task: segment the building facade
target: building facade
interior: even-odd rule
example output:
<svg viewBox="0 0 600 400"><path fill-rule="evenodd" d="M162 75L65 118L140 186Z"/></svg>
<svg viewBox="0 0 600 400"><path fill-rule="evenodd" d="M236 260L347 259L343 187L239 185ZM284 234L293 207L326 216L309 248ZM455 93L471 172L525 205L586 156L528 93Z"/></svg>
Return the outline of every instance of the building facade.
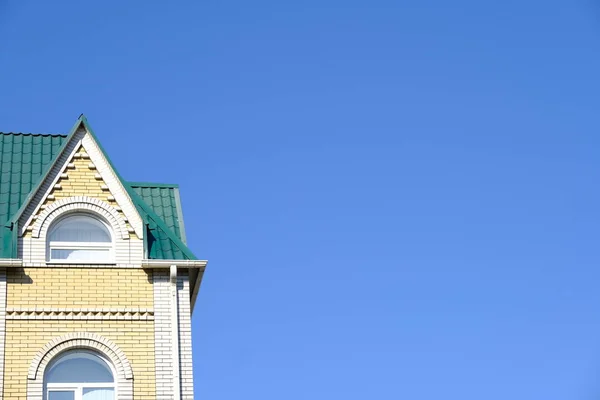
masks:
<svg viewBox="0 0 600 400"><path fill-rule="evenodd" d="M102 148L85 117L81 115L69 135L0 134L0 294L0 400L123 400L130 399L193 400L191 317L206 263L197 259L187 246L177 185L128 182L121 177Z"/></svg>

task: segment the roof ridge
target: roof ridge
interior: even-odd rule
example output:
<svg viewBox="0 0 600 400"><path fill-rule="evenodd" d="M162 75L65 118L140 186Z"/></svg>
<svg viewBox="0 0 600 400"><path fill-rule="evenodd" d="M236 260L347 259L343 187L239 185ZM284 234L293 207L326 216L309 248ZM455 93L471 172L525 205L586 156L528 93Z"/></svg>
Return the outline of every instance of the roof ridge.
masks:
<svg viewBox="0 0 600 400"><path fill-rule="evenodd" d="M69 136L66 134L46 133L35 133L15 132L1 132L0 130L0 135L12 135L33 136L50 136L65 137Z"/></svg>

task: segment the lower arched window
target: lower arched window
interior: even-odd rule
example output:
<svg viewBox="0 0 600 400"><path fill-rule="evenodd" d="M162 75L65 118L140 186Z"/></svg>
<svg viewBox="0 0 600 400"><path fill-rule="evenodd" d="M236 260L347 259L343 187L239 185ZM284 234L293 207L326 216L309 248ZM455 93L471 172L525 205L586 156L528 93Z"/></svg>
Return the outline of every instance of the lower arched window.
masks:
<svg viewBox="0 0 600 400"><path fill-rule="evenodd" d="M72 350L59 355L49 364L44 375L44 391L46 400L115 400L115 376L111 364L97 353L85 350Z"/></svg>

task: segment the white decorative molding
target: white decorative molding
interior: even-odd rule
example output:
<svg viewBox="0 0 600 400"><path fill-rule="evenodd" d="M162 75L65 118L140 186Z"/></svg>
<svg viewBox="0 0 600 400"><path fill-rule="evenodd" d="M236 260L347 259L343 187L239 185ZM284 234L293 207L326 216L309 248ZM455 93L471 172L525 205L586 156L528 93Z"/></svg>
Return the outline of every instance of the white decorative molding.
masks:
<svg viewBox="0 0 600 400"><path fill-rule="evenodd" d="M94 333L82 332L78 333L70 333L56 338L47 343L36 355L32 361L28 372L27 395L28 400L43 400L43 380L45 370L51 360L56 356L65 351L75 349L89 349L100 353L111 361L116 371L115 382L116 380L116 400L133 400L133 373L131 365L123 351L113 342L106 338Z"/></svg>
<svg viewBox="0 0 600 400"><path fill-rule="evenodd" d="M41 319L46 320L133 320L138 321L142 320L146 321L150 320L154 320L154 309L130 308L25 308L15 307L6 309L6 319L15 320L37 320Z"/></svg>
<svg viewBox="0 0 600 400"><path fill-rule="evenodd" d="M33 226L32 236L35 238L44 237L47 230L54 220L65 212L82 211L89 211L101 215L112 227L115 232L120 234L120 238L124 240L129 240L129 232L125 220L113 206L99 199L86 196L75 196L59 200L46 207L37 217Z"/></svg>

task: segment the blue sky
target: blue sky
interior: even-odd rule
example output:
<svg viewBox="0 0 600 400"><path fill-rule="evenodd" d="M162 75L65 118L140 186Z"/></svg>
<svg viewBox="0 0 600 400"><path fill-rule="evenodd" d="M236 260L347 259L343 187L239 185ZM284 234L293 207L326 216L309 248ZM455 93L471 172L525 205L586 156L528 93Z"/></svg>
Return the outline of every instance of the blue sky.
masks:
<svg viewBox="0 0 600 400"><path fill-rule="evenodd" d="M600 189L600 4L595 1L398 1L248 1L101 2L2 0L0 4L0 131L66 132L83 111L125 179L180 183L190 247L209 263L193 319L196 397L213 400L388 399L590 399L600 397Z"/></svg>

